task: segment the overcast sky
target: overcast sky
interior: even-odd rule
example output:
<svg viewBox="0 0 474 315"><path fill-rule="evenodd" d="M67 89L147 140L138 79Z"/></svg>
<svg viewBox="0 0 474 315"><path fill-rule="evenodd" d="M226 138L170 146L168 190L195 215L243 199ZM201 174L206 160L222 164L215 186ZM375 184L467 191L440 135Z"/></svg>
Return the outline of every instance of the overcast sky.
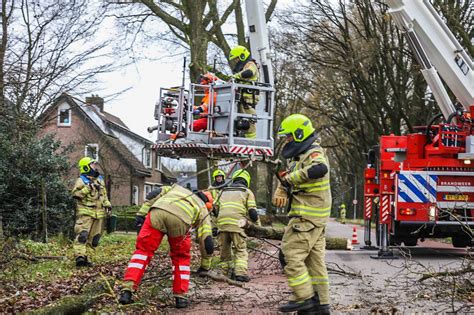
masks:
<svg viewBox="0 0 474 315"><path fill-rule="evenodd" d="M155 125L154 115L154 104L158 99L160 87L164 87L179 86L181 83L183 56L168 57L174 52L166 51L164 47L157 44L157 49L153 51L153 57L159 59L155 61L149 61L143 60L135 64L130 65L121 71L100 76L104 84L104 90L98 94L107 95L124 89L130 86L130 90L105 104L105 110L121 118L131 130L151 140L155 140L156 136L156 132L151 136L146 130L148 126ZM285 7L293 1L288 0L278 0L277 10ZM189 84L189 80L186 80L186 84Z"/></svg>

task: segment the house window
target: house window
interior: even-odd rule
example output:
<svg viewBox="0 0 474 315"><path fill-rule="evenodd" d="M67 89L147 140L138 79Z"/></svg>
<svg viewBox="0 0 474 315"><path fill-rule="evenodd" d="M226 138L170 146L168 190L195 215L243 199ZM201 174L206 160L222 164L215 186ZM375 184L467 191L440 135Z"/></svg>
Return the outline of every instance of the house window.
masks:
<svg viewBox="0 0 474 315"><path fill-rule="evenodd" d="M58 107L58 126L71 126L71 110L69 105L67 104L63 104Z"/></svg>
<svg viewBox="0 0 474 315"><path fill-rule="evenodd" d="M148 168L152 168L152 161L151 150L148 148L144 148L143 153L143 164Z"/></svg>
<svg viewBox="0 0 474 315"><path fill-rule="evenodd" d="M161 158L156 152L155 155L155 169L159 171L162 171L162 167Z"/></svg>
<svg viewBox="0 0 474 315"><path fill-rule="evenodd" d="M99 156L98 153L99 149L98 144L87 144L85 147L85 151L84 155L91 158L96 160L97 161L99 160Z"/></svg>
<svg viewBox="0 0 474 315"><path fill-rule="evenodd" d="M147 195L152 191L152 185L146 184L144 186L144 200L145 200Z"/></svg>
<svg viewBox="0 0 474 315"><path fill-rule="evenodd" d="M132 205L138 205L139 188L139 187L135 185L133 186L132 195Z"/></svg>

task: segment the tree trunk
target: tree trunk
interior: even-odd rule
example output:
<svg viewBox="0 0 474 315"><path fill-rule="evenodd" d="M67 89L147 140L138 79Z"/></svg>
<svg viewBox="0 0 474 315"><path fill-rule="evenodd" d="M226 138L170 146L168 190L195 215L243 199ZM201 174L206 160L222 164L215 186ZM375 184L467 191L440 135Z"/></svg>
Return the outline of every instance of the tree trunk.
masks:
<svg viewBox="0 0 474 315"><path fill-rule="evenodd" d="M42 228L41 237L43 242L46 243L48 242L47 218L47 200L45 184L44 179L41 184L41 193L42 207L41 211L42 215Z"/></svg>
<svg viewBox="0 0 474 315"><path fill-rule="evenodd" d="M111 289L114 285L114 279L110 278L104 278L103 280L99 280L85 286L83 294L78 296L67 296L55 302L54 304L35 311L36 314L46 315L47 314L81 314L87 311L96 301L99 298L104 294L115 294Z"/></svg>
<svg viewBox="0 0 474 315"><path fill-rule="evenodd" d="M263 238L267 239L278 240L282 240L285 228L281 227L263 226L258 226L249 222L245 229L246 234L251 237ZM350 249L350 242L348 242L348 239L331 237L326 237L326 249Z"/></svg>

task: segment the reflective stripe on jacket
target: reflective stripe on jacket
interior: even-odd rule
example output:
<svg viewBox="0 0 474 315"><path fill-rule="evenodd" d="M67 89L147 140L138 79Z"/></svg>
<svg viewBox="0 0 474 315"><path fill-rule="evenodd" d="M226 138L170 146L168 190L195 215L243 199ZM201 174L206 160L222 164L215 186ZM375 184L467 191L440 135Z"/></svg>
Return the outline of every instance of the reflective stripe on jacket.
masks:
<svg viewBox="0 0 474 315"><path fill-rule="evenodd" d="M137 215L146 217L145 216L147 215L150 210L151 206L162 196L168 192L171 188L171 186L163 186L162 185L160 194L159 194L155 197L149 200L145 200L141 207L136 214Z"/></svg>
<svg viewBox="0 0 474 315"><path fill-rule="evenodd" d="M100 219L106 217L105 207L110 207L111 205L108 199L104 181L102 177L93 178L83 175L77 179L71 193L76 200L76 215L85 215ZM99 189L95 188L99 186Z"/></svg>
<svg viewBox="0 0 474 315"><path fill-rule="evenodd" d="M316 224L326 224L330 214L332 202L331 196L329 163L324 149L320 145L316 140L311 147L305 152L290 160L288 173L289 181L292 187L292 198L290 207L289 216L300 216L311 221ZM322 177L317 179L311 179L308 175L308 170L313 166L319 164L325 164L329 171Z"/></svg>
<svg viewBox="0 0 474 315"><path fill-rule="evenodd" d="M219 210L219 214L217 220L217 225L220 231L244 233L244 229L238 225L241 219L248 220L248 211L253 208L256 208L255 196L251 190L245 187L227 187L222 190L220 197L217 203L217 206Z"/></svg>
<svg viewBox="0 0 474 315"><path fill-rule="evenodd" d="M204 240L207 236L212 235L210 216L208 215L208 211L203 201L198 196L183 187L176 184L171 186L168 191L155 201L150 210L154 210L154 209L166 211L176 216L185 223L196 228L197 236L200 240Z"/></svg>

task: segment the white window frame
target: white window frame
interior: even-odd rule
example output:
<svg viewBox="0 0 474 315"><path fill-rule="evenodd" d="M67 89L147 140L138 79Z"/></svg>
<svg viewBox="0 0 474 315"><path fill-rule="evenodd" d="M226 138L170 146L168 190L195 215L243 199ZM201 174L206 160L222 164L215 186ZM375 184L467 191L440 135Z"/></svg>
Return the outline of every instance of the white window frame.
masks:
<svg viewBox="0 0 474 315"><path fill-rule="evenodd" d="M60 104L62 105L58 106L58 111L57 125L60 126L71 126L72 112L71 107L66 103L64 104ZM62 123L61 120L61 111L66 110L67 110L69 116L68 118L68 122L66 123Z"/></svg>
<svg viewBox="0 0 474 315"><path fill-rule="evenodd" d="M144 189L143 189L144 191L143 200L145 200L148 193L152 191L153 189L153 184L147 183L144 184ZM147 189L148 188L150 189Z"/></svg>
<svg viewBox="0 0 474 315"><path fill-rule="evenodd" d="M161 155L160 157L156 151L155 152L155 170L160 171L162 171L162 166Z"/></svg>
<svg viewBox="0 0 474 315"><path fill-rule="evenodd" d="M132 190L132 204L139 205L139 199L138 201L139 197L138 199L139 193L139 186L137 185L133 185Z"/></svg>
<svg viewBox="0 0 474 315"><path fill-rule="evenodd" d="M152 151L149 147L145 147L142 152L143 152L143 157L142 161L143 165L147 168L152 168L153 159L152 158ZM147 156L149 156L149 160L147 162Z"/></svg>
<svg viewBox="0 0 474 315"><path fill-rule="evenodd" d="M94 147L96 151L96 157L90 157L98 161L99 161L99 145L96 143L90 143L90 144L85 145L84 156L89 156L88 148L90 147Z"/></svg>

